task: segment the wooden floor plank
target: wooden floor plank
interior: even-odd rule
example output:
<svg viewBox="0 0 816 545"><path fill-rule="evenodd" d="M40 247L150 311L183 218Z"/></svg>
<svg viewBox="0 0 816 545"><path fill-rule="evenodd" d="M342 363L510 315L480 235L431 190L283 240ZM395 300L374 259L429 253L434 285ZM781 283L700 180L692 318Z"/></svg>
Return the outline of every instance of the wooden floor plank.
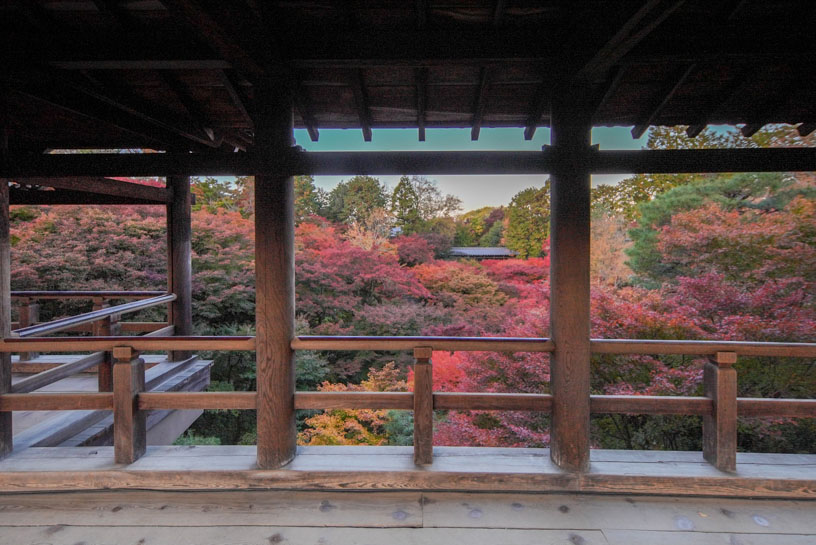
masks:
<svg viewBox="0 0 816 545"><path fill-rule="evenodd" d="M426 527L517 528L542 529L624 529L660 531L739 532L792 534L816 534L816 502L776 500L757 501L726 498L674 498L634 496L606 496L582 494L555 494L549 495L433 493L425 493L424 498L424 523Z"/></svg>
<svg viewBox="0 0 816 545"><path fill-rule="evenodd" d="M93 526L290 526L341 527L422 527L422 509L419 493L306 492L232 491L207 492L104 491L92 492L45 494L7 494L0 497L0 526L43 526L66 525Z"/></svg>
<svg viewBox="0 0 816 545"><path fill-rule="evenodd" d="M628 530L613 530L603 532L610 545L812 545L816 541L816 537L812 535L753 534L727 533L677 532L634 531Z"/></svg>
<svg viewBox="0 0 816 545"><path fill-rule="evenodd" d="M579 532L536 530L489 530L443 529L308 528L296 527L248 527L226 526L201 528L190 527L181 532L175 527L117 527L50 526L46 527L0 527L0 545L29 545L46 543L57 545L128 543L144 545L199 545L203 544L236 545L304 544L338 545L386 544L391 545L474 545L478 544L515 545L604 545L608 543L601 532Z"/></svg>

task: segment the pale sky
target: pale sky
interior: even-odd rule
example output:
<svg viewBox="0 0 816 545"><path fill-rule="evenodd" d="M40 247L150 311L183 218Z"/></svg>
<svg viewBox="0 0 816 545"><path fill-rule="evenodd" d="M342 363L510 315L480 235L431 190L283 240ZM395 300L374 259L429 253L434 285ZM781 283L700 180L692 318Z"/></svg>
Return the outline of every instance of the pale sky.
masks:
<svg viewBox="0 0 816 545"><path fill-rule="evenodd" d="M532 141L523 140L523 128L482 128L478 142L470 141L470 129L426 129L426 142L418 142L416 129L373 129L371 142L364 142L361 130L337 130L321 129L319 142L311 142L305 130L295 130L296 143L308 151L443 151L510 150L533 151L539 150L550 141L550 131L546 128L538 128ZM514 195L525 188L542 186L547 177L542 175L441 175L425 174L428 178L436 180L440 191L458 196L463 202L463 212L486 206L507 205ZM600 149L615 150L640 149L645 145L646 136L636 140L631 137L630 127L593 128L593 144L600 144ZM340 181L351 176L315 176L315 182L318 187L330 189ZM599 175L592 178L593 185L616 183L628 175ZM375 176L393 190L400 176Z"/></svg>

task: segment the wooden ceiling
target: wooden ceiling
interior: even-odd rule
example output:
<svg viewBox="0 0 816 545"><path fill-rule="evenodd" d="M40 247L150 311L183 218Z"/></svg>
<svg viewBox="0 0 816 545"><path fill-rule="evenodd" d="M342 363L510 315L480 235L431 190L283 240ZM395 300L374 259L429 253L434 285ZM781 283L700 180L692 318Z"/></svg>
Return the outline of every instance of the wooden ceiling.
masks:
<svg viewBox="0 0 816 545"><path fill-rule="evenodd" d="M1 89L6 105L9 151L38 152L55 148L147 148L178 151L251 149L253 140L253 84L269 76L291 87L295 94L295 124L317 139L321 128L358 128L370 140L372 128L417 128L421 140L426 127L469 127L475 140L481 127L519 127L527 139L548 122L551 90L568 82L582 91L577 99L593 112L595 125L633 125L636 136L650 125L688 125L692 136L711 123L743 124L746 136L769 122L797 123L804 134L816 128L816 3L812 0L365 0L4 0L0 14L3 41Z"/></svg>

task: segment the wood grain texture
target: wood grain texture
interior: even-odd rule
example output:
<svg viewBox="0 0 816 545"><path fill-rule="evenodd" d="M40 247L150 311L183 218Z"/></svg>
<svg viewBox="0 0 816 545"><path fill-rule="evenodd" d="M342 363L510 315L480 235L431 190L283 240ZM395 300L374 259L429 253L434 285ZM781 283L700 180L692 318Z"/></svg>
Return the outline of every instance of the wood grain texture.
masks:
<svg viewBox="0 0 816 545"><path fill-rule="evenodd" d="M551 261L550 308L551 337L556 346L550 361L551 374L550 387L552 398L551 421L551 455L555 463L566 470L583 471L589 466L590 364L589 264L590 250L590 173L583 158L590 152L591 126L588 112L579 111L574 104L575 97L580 96L575 89L562 89L554 92L551 107L551 150L557 157L551 175L551 209L550 254Z"/></svg>
<svg viewBox="0 0 816 545"><path fill-rule="evenodd" d="M10 281L10 229L9 206L9 180L0 177L0 334L4 338L10 336L11 312ZM0 411L0 459L12 452L13 444L12 413ZM0 358L0 394L11 392L11 353L1 353ZM3 110L0 114L4 116L6 105L5 97L0 97L0 106ZM5 156L8 150L6 141L3 149L0 149L0 157ZM6 127L4 122L0 129L5 135Z"/></svg>
<svg viewBox="0 0 816 545"><path fill-rule="evenodd" d="M120 336L122 337L92 338L94 337L80 338L57 337L21 339L13 338L7 338L0 341L0 352L19 352L23 350L34 350L44 352L73 352L111 350L117 346L127 346L140 351L193 350L193 351L222 350L251 351L255 349L255 337L232 336L144 337Z"/></svg>
<svg viewBox="0 0 816 545"><path fill-rule="evenodd" d="M440 337L424 336L381 337L373 336L298 336L293 339L291 344L293 349L298 350L401 350L411 351L418 347L428 347L434 350L465 351L531 352L552 352L553 344L549 339L541 338Z"/></svg>
<svg viewBox="0 0 816 545"><path fill-rule="evenodd" d="M113 354L109 351L104 351L104 361L100 362L97 368L98 392L113 392ZM109 336L121 334L121 328L118 314L93 323L93 330L92 334L95 336Z"/></svg>
<svg viewBox="0 0 816 545"><path fill-rule="evenodd" d="M800 418L811 418L816 417L816 400L810 399L768 399L746 398L737 398L737 412L739 417L777 417Z"/></svg>
<svg viewBox="0 0 816 545"><path fill-rule="evenodd" d="M719 352L733 352L738 355L753 356L782 357L816 357L816 343L791 343L727 341L701 341L697 340L681 341L659 340L605 339L591 339L591 348L593 353L616 354L670 354L712 356Z"/></svg>
<svg viewBox="0 0 816 545"><path fill-rule="evenodd" d="M138 408L137 399L138 393L145 390L145 377L144 362L137 354L133 354L135 359L120 359L115 354L116 360L113 367L114 389L114 434L115 462L129 464L135 461L145 452L147 431L146 426L146 413Z"/></svg>
<svg viewBox="0 0 816 545"><path fill-rule="evenodd" d="M107 178L85 177L49 177L47 178L28 178L15 180L24 185L39 186L70 190L86 193L91 193L136 199L142 201L147 201L159 204L169 203L172 197L172 192L164 188Z"/></svg>
<svg viewBox="0 0 816 545"><path fill-rule="evenodd" d="M703 385L706 396L712 399L714 413L703 416L703 452L704 458L721 471L736 471L737 427L737 371L728 364L720 365L714 362L707 362L704 367Z"/></svg>
<svg viewBox="0 0 816 545"><path fill-rule="evenodd" d="M191 247L192 232L191 223L192 200L189 177L171 176L167 178L168 189L172 194L172 199L166 207L168 250L168 291L176 295L176 299L170 304L169 321L175 328L175 332L181 336L188 336L193 334L192 317L192 284ZM190 351L173 351L168 355L171 360L183 360L192 356Z"/></svg>
<svg viewBox="0 0 816 545"><path fill-rule="evenodd" d="M410 410L414 408L413 393L409 392L295 392L295 409L405 409Z"/></svg>
<svg viewBox="0 0 816 545"><path fill-rule="evenodd" d="M294 354L290 344L294 334L295 311L294 250L294 178L285 176L264 175L255 177L256 334L258 466L262 468L278 468L290 462L295 455L296 431L294 398L295 386ZM260 110L257 114L256 131L256 150L263 154L274 155L287 152L293 142L293 116L291 91L284 81L265 80L256 90Z"/></svg>
<svg viewBox="0 0 816 545"><path fill-rule="evenodd" d="M592 395L590 401L591 413L596 414L669 414L692 415L711 415L713 410L713 403L710 398L702 397L645 396L607 395Z"/></svg>
<svg viewBox="0 0 816 545"><path fill-rule="evenodd" d="M31 301L30 299L25 299L19 302L22 303L18 305L19 322L16 327L12 323L12 329L26 327L39 323L39 313L40 305ZM24 352L20 354L20 360L28 360L38 357L38 352Z"/></svg>
<svg viewBox="0 0 816 545"><path fill-rule="evenodd" d="M0 411L43 411L66 410L113 410L113 393L36 393L34 394L0 394Z"/></svg>
<svg viewBox="0 0 816 545"><path fill-rule="evenodd" d="M433 369L430 359L425 357L417 357L414 366L413 419L413 432L414 462L418 465L427 465L433 463L433 411L434 407L433 394ZM424 355L421 351L419 355Z"/></svg>
<svg viewBox="0 0 816 545"><path fill-rule="evenodd" d="M433 394L434 402L434 409L439 410L510 410L547 412L551 409L552 397L547 394L511 394L489 393L458 393L438 392Z"/></svg>
<svg viewBox="0 0 816 545"><path fill-rule="evenodd" d="M171 409L238 409L253 410L257 407L256 392L143 392L138 395L138 406L140 410Z"/></svg>

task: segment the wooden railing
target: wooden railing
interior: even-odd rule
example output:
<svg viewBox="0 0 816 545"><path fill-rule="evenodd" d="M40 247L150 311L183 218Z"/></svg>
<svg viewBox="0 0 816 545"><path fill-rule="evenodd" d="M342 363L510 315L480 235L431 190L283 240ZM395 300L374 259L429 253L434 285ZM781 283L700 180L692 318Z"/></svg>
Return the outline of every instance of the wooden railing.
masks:
<svg viewBox="0 0 816 545"><path fill-rule="evenodd" d="M137 459L144 452L144 411L158 409L256 409L257 392L144 393L144 366L138 351L153 350L227 350L242 351L255 349L255 337L128 337L112 336L83 338L6 338L0 345L0 352L31 350L47 352L72 351L112 351L114 358L113 393L85 394L0 394L0 411L27 410L112 410L118 426L114 443L117 462L126 463ZM591 413L668 415L699 415L703 417L704 457L721 470L734 471L736 462L737 417L816 417L816 400L737 398L735 364L739 356L816 358L816 343L753 343L749 342L612 340L596 339L591 341L592 352L606 354L680 354L709 357L704 372L704 397L591 395ZM291 340L293 350L356 350L413 351L415 359L415 382L413 392L296 392L294 398L295 409L401 409L414 411L414 441L415 461L419 464L432 463L432 416L434 410L487 410L550 411L552 399L549 394L433 392L432 350L461 351L550 352L556 347L549 339L531 338L375 337L328 337L302 336Z"/></svg>
<svg viewBox="0 0 816 545"><path fill-rule="evenodd" d="M36 338L47 334L72 330L81 325L92 324L96 335L109 336L120 332L119 316L165 304L175 300L175 295L165 293L147 298L142 295L150 292L94 292L93 296L85 292L68 292L70 297L99 297L98 293L113 294L110 298L133 298L138 300L114 306L105 306L86 313L28 326L12 331L12 336L18 338ZM90 368L97 367L98 383L99 392L109 392L113 391L112 358L112 350L101 350L81 358L64 363L26 378L14 384L11 388L12 393L20 394L31 392ZM174 326L163 324L165 326L146 334L150 336L173 335ZM47 293L46 297L55 297L59 292L22 292L27 294L34 293ZM20 353L30 356L38 351L28 350Z"/></svg>

